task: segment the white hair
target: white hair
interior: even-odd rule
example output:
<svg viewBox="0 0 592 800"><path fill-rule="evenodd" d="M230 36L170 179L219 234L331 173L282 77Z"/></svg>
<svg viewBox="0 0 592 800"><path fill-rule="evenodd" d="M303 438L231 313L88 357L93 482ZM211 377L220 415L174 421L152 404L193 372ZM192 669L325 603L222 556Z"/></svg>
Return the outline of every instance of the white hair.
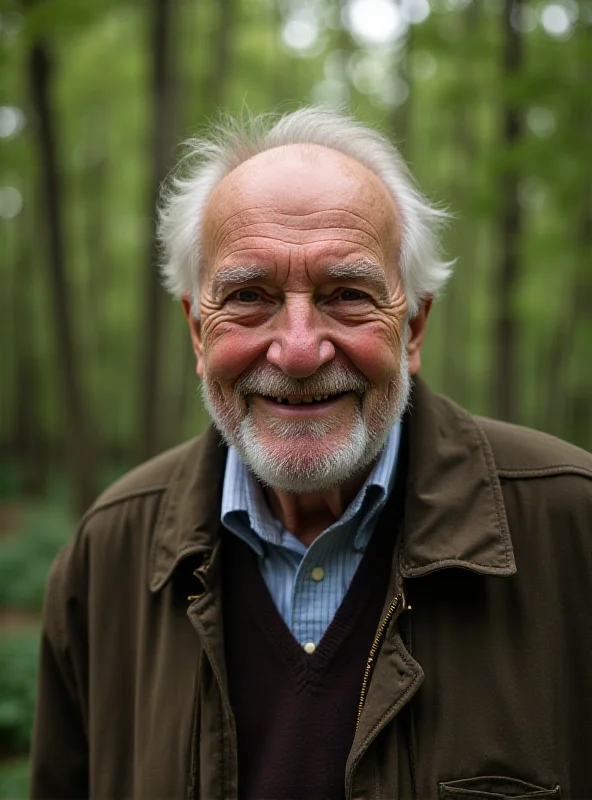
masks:
<svg viewBox="0 0 592 800"><path fill-rule="evenodd" d="M399 152L384 136L342 113L316 107L306 107L282 116L267 114L236 119L229 116L213 127L209 135L187 141L187 153L180 166L190 165L187 172L176 176L162 195L159 213L159 235L165 257L162 269L166 288L177 297L187 293L192 299L192 312L198 317L199 280L202 263L202 232L204 213L212 193L225 176L253 156L278 147L296 144L324 146L349 156L373 172L383 183L397 206L401 231L401 250L399 267L411 318L416 314L424 298L437 296L451 273L452 262L443 260L440 249L440 227L449 215L429 201L420 191Z"/></svg>

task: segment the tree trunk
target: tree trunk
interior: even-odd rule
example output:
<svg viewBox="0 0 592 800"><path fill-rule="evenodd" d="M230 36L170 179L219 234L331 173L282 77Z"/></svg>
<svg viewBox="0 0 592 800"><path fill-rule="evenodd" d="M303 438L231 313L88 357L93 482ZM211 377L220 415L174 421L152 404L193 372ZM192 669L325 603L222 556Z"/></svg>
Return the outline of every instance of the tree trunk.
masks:
<svg viewBox="0 0 592 800"><path fill-rule="evenodd" d="M517 362L518 328L514 308L514 301L519 269L519 259L518 250L522 226L522 214L518 196L519 171L516 164L515 149L522 135L523 125L521 111L515 98L517 81L523 62L522 40L516 20L522 9L520 0L505 0L503 11L503 48L501 80L508 93L502 107L502 143L505 159L501 177L499 227L500 256L497 294L498 314L495 335L496 356L494 377L497 415L504 420L516 421L518 414L517 391Z"/></svg>
<svg viewBox="0 0 592 800"><path fill-rule="evenodd" d="M42 41L32 42L28 58L28 72L32 104L37 123L36 134L40 160L40 191L47 220L48 246L48 261L50 272L50 293L57 337L57 346L60 364L62 390L66 421L66 436L69 455L68 462L75 504L78 512L86 508L95 494L97 465L93 456L77 356L65 259L62 185L57 152L56 131L50 95L52 64L46 47ZM28 0L27 6L34 6L34 0Z"/></svg>
<svg viewBox="0 0 592 800"><path fill-rule="evenodd" d="M581 260L578 260L578 271L573 282L573 292L571 308L568 314L568 319L571 336L571 346L565 357L569 360L572 353L577 357L581 354L577 363L584 364L589 360L589 338L583 337L582 332L589 323L592 304L592 273L590 269L590 256L592 252L592 177L589 172L584 179L584 186L576 240L580 244ZM569 399L569 411L570 439L587 449L592 448L592 404L590 398L591 383L589 369L578 376L578 380ZM592 131L592 123L583 129Z"/></svg>
<svg viewBox="0 0 592 800"><path fill-rule="evenodd" d="M15 398L14 433L15 449L22 466L22 479L21 490L25 496L43 496L47 483L47 447L39 422L39 402L43 395L40 389L38 365L35 353L40 329L27 323L35 317L31 289L34 284L34 246L29 215L24 213L20 219L17 268L18 277L13 291L15 320L17 327L14 338L15 358Z"/></svg>
<svg viewBox="0 0 592 800"><path fill-rule="evenodd" d="M107 244L108 199L106 190L108 175L108 158L103 142L108 141L107 130L111 121L108 108L102 102L97 104L97 113L93 123L92 137L89 142L90 149L87 158L87 166L81 175L78 188L80 203L84 210L84 244L86 252L86 263L87 277L85 282L84 307L87 348L94 358L101 359L104 354L101 347L101 335L109 328L105 309L109 292L111 275L110 260ZM92 192L87 191L90 185Z"/></svg>
<svg viewBox="0 0 592 800"><path fill-rule="evenodd" d="M413 83L413 78L410 66L414 43L413 25L409 27L406 39L404 52L401 64L401 75L406 77L408 88L408 94L404 102L397 106L393 107L390 113L390 127L393 132L395 142L398 148L407 160L411 162L411 144L413 99L412 95Z"/></svg>
<svg viewBox="0 0 592 800"><path fill-rule="evenodd" d="M217 30L215 35L212 62L214 69L211 79L212 99L215 106L219 108L225 106L228 78L230 71L234 22L236 18L236 11L233 0L218 0L217 6L218 10Z"/></svg>
<svg viewBox="0 0 592 800"><path fill-rule="evenodd" d="M463 94L458 107L453 109L452 135L455 146L455 158L451 160L450 196L459 202L465 211L464 229L459 241L459 249L455 254L458 258L458 265L445 293L442 311L445 335L441 338L444 349L442 363L445 367L442 372L442 384L446 393L462 404L471 407L470 374L470 348L468 328L470 324L470 300L477 283L476 278L477 238L475 234L475 224L471 225L466 216L474 206L474 187L472 177L476 159L476 145L474 131L474 102L468 99L469 94ZM477 3L471 3L462 13L463 38L466 43L473 43L478 35L480 7ZM458 80L476 96L477 88L472 77L472 48L469 44L468 52L460 50L457 59Z"/></svg>
<svg viewBox="0 0 592 800"><path fill-rule="evenodd" d="M151 457L159 450L160 442L161 388L163 326L166 296L160 284L159 265L159 251L156 239L156 207L161 184L165 179L172 160L175 143L175 78L172 66L173 55L171 41L174 0L152 0L152 27L150 39L150 51L153 57L152 92L153 99L152 154L153 172L149 214L150 224L147 266L143 279L145 294L145 317L140 331L141 357L140 435L138 453L141 460Z"/></svg>

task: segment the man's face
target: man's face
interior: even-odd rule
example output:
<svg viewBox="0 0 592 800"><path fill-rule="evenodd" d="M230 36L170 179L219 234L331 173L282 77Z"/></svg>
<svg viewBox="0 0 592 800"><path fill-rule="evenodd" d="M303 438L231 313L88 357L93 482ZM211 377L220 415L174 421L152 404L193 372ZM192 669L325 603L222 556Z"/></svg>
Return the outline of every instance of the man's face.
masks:
<svg viewBox="0 0 592 800"><path fill-rule="evenodd" d="M399 232L395 205L379 180L364 167L348 157L322 147L291 146L276 149L250 159L225 178L210 199L204 221L204 260L199 323L192 322L193 340L207 405L219 429L260 479L277 489L300 493L325 490L361 472L378 454L392 425L405 409L409 388L407 349L406 302L398 270ZM419 366L418 352L413 354L412 367Z"/></svg>

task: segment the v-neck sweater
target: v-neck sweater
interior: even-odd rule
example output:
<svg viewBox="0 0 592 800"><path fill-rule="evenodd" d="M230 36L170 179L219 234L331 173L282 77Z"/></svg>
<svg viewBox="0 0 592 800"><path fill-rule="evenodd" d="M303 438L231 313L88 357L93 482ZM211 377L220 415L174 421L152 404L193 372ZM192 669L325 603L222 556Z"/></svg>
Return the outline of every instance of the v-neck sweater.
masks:
<svg viewBox="0 0 592 800"><path fill-rule="evenodd" d="M395 488L342 603L323 637L312 654L306 653L293 636L278 612L261 575L253 550L230 532L224 531L222 564L223 571L225 646L229 693L236 724L238 752L239 796L242 800L326 800L344 797L346 760L353 741L362 682L368 657L386 598L393 551L400 520L399 492Z"/></svg>

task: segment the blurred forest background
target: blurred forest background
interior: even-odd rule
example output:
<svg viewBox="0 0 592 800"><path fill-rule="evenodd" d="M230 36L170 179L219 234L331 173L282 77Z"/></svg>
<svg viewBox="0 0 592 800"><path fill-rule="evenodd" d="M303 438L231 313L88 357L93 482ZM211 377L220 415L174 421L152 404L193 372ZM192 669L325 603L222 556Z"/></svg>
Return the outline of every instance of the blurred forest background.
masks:
<svg viewBox="0 0 592 800"><path fill-rule="evenodd" d="M450 207L456 218L445 236L448 255L458 258L456 274L430 320L423 372L431 384L474 411L537 427L592 449L592 158L592 1L584 0L128 0L0 0L0 342L0 614L0 797L24 797L36 666L39 614L45 578L52 556L73 531L75 517L110 480L139 461L198 432L205 425L183 314L159 286L154 235L157 190L182 152L179 143L215 118L219 108L287 111L308 102L344 106L397 141L426 194Z"/></svg>

